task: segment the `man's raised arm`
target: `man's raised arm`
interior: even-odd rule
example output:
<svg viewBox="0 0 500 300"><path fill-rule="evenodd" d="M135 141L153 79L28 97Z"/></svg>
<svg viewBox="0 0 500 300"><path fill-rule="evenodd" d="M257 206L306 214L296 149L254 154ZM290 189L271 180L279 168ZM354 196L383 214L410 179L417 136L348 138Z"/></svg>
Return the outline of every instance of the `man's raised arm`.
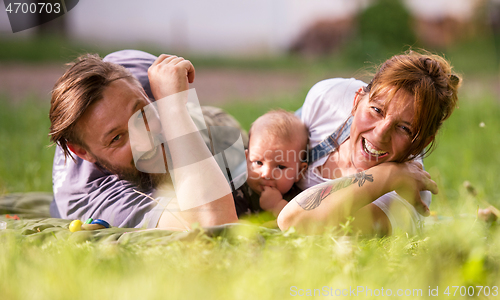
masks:
<svg viewBox="0 0 500 300"><path fill-rule="evenodd" d="M193 65L189 61L177 56L161 55L152 65L148 72L152 92L156 100L162 129L168 151L169 160L168 167L175 189L178 211L165 211L157 224L159 228L186 228L186 224L198 223L202 226L213 226L237 221L231 189L227 181L214 158L206 146L190 116L186 107L189 83L194 81L195 71Z"/></svg>

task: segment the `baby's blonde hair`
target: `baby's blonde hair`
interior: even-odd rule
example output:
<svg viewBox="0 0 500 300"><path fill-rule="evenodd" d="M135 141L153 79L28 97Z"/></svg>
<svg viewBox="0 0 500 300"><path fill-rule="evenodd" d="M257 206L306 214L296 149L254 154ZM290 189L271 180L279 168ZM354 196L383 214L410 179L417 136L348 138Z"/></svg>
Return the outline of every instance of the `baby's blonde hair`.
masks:
<svg viewBox="0 0 500 300"><path fill-rule="evenodd" d="M305 150L308 143L308 130L305 125L300 119L300 118L293 113L282 109L270 111L263 115L253 122L249 132L249 146L251 139L252 133L258 132L266 138L272 138L279 139L286 142L298 142L301 150Z"/></svg>

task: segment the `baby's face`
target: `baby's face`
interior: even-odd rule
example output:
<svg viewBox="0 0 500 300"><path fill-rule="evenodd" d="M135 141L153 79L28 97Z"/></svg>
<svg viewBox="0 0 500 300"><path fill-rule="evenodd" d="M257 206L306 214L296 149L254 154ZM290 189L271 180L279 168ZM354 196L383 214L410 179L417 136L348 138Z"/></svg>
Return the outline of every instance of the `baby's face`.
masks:
<svg viewBox="0 0 500 300"><path fill-rule="evenodd" d="M251 189L260 195L264 186L275 187L282 195L290 190L293 184L299 180L301 170L308 165L304 162L300 162L301 153L306 150L301 148L299 142L286 142L276 138L270 138L264 139L258 134L254 134L251 138L249 148L246 153L248 177L247 182Z"/></svg>

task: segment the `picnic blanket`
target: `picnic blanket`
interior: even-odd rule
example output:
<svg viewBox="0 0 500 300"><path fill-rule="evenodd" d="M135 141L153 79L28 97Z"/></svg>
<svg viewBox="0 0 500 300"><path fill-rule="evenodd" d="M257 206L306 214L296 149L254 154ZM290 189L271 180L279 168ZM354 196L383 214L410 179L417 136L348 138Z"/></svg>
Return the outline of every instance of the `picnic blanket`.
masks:
<svg viewBox="0 0 500 300"><path fill-rule="evenodd" d="M205 237L227 236L236 230L247 229L267 235L278 234L280 230L258 226L238 223L204 228L195 228L189 231L175 231L155 229L120 228L115 227L97 230L70 232L68 228L72 220L68 220L50 217L49 207L53 197L51 193L35 192L31 193L16 193L0 196L0 222L7 223L7 229L0 230L0 235L11 233L36 242L43 243L61 239L77 242L88 242L110 243L151 245L166 244L176 241L187 241Z"/></svg>
<svg viewBox="0 0 500 300"><path fill-rule="evenodd" d="M195 228L189 231L175 231L156 229L121 228L115 227L90 231L70 232L68 228L72 220L67 220L50 217L49 207L53 197L52 193L33 192L31 193L14 193L0 196L0 222L7 223L7 229L0 229L0 236L9 233L37 242L44 243L60 239L78 242L86 242L153 245L166 244L176 241L188 241L200 238L210 238L219 236L230 237L246 231L263 236L277 235L281 232L276 226L276 220L270 221L265 215L255 216L259 219L256 226L246 223L229 224L205 228ZM425 227L428 229L435 225L453 222L457 217L435 215L425 218ZM459 220L471 220L476 219L475 214L459 215Z"/></svg>

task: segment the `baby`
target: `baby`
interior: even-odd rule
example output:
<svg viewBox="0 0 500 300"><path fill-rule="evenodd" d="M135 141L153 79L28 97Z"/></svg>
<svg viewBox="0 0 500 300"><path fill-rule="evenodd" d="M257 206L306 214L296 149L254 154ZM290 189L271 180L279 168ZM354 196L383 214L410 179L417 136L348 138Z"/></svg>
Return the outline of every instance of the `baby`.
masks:
<svg viewBox="0 0 500 300"><path fill-rule="evenodd" d="M267 113L257 119L252 125L249 132L249 145L246 151L247 173L248 177L245 184L233 192L233 195L238 216L263 210L271 211L276 217L286 204L301 191L295 184L301 177L307 166L306 157L307 157L308 131L304 124L293 113L282 110L275 110Z"/></svg>

